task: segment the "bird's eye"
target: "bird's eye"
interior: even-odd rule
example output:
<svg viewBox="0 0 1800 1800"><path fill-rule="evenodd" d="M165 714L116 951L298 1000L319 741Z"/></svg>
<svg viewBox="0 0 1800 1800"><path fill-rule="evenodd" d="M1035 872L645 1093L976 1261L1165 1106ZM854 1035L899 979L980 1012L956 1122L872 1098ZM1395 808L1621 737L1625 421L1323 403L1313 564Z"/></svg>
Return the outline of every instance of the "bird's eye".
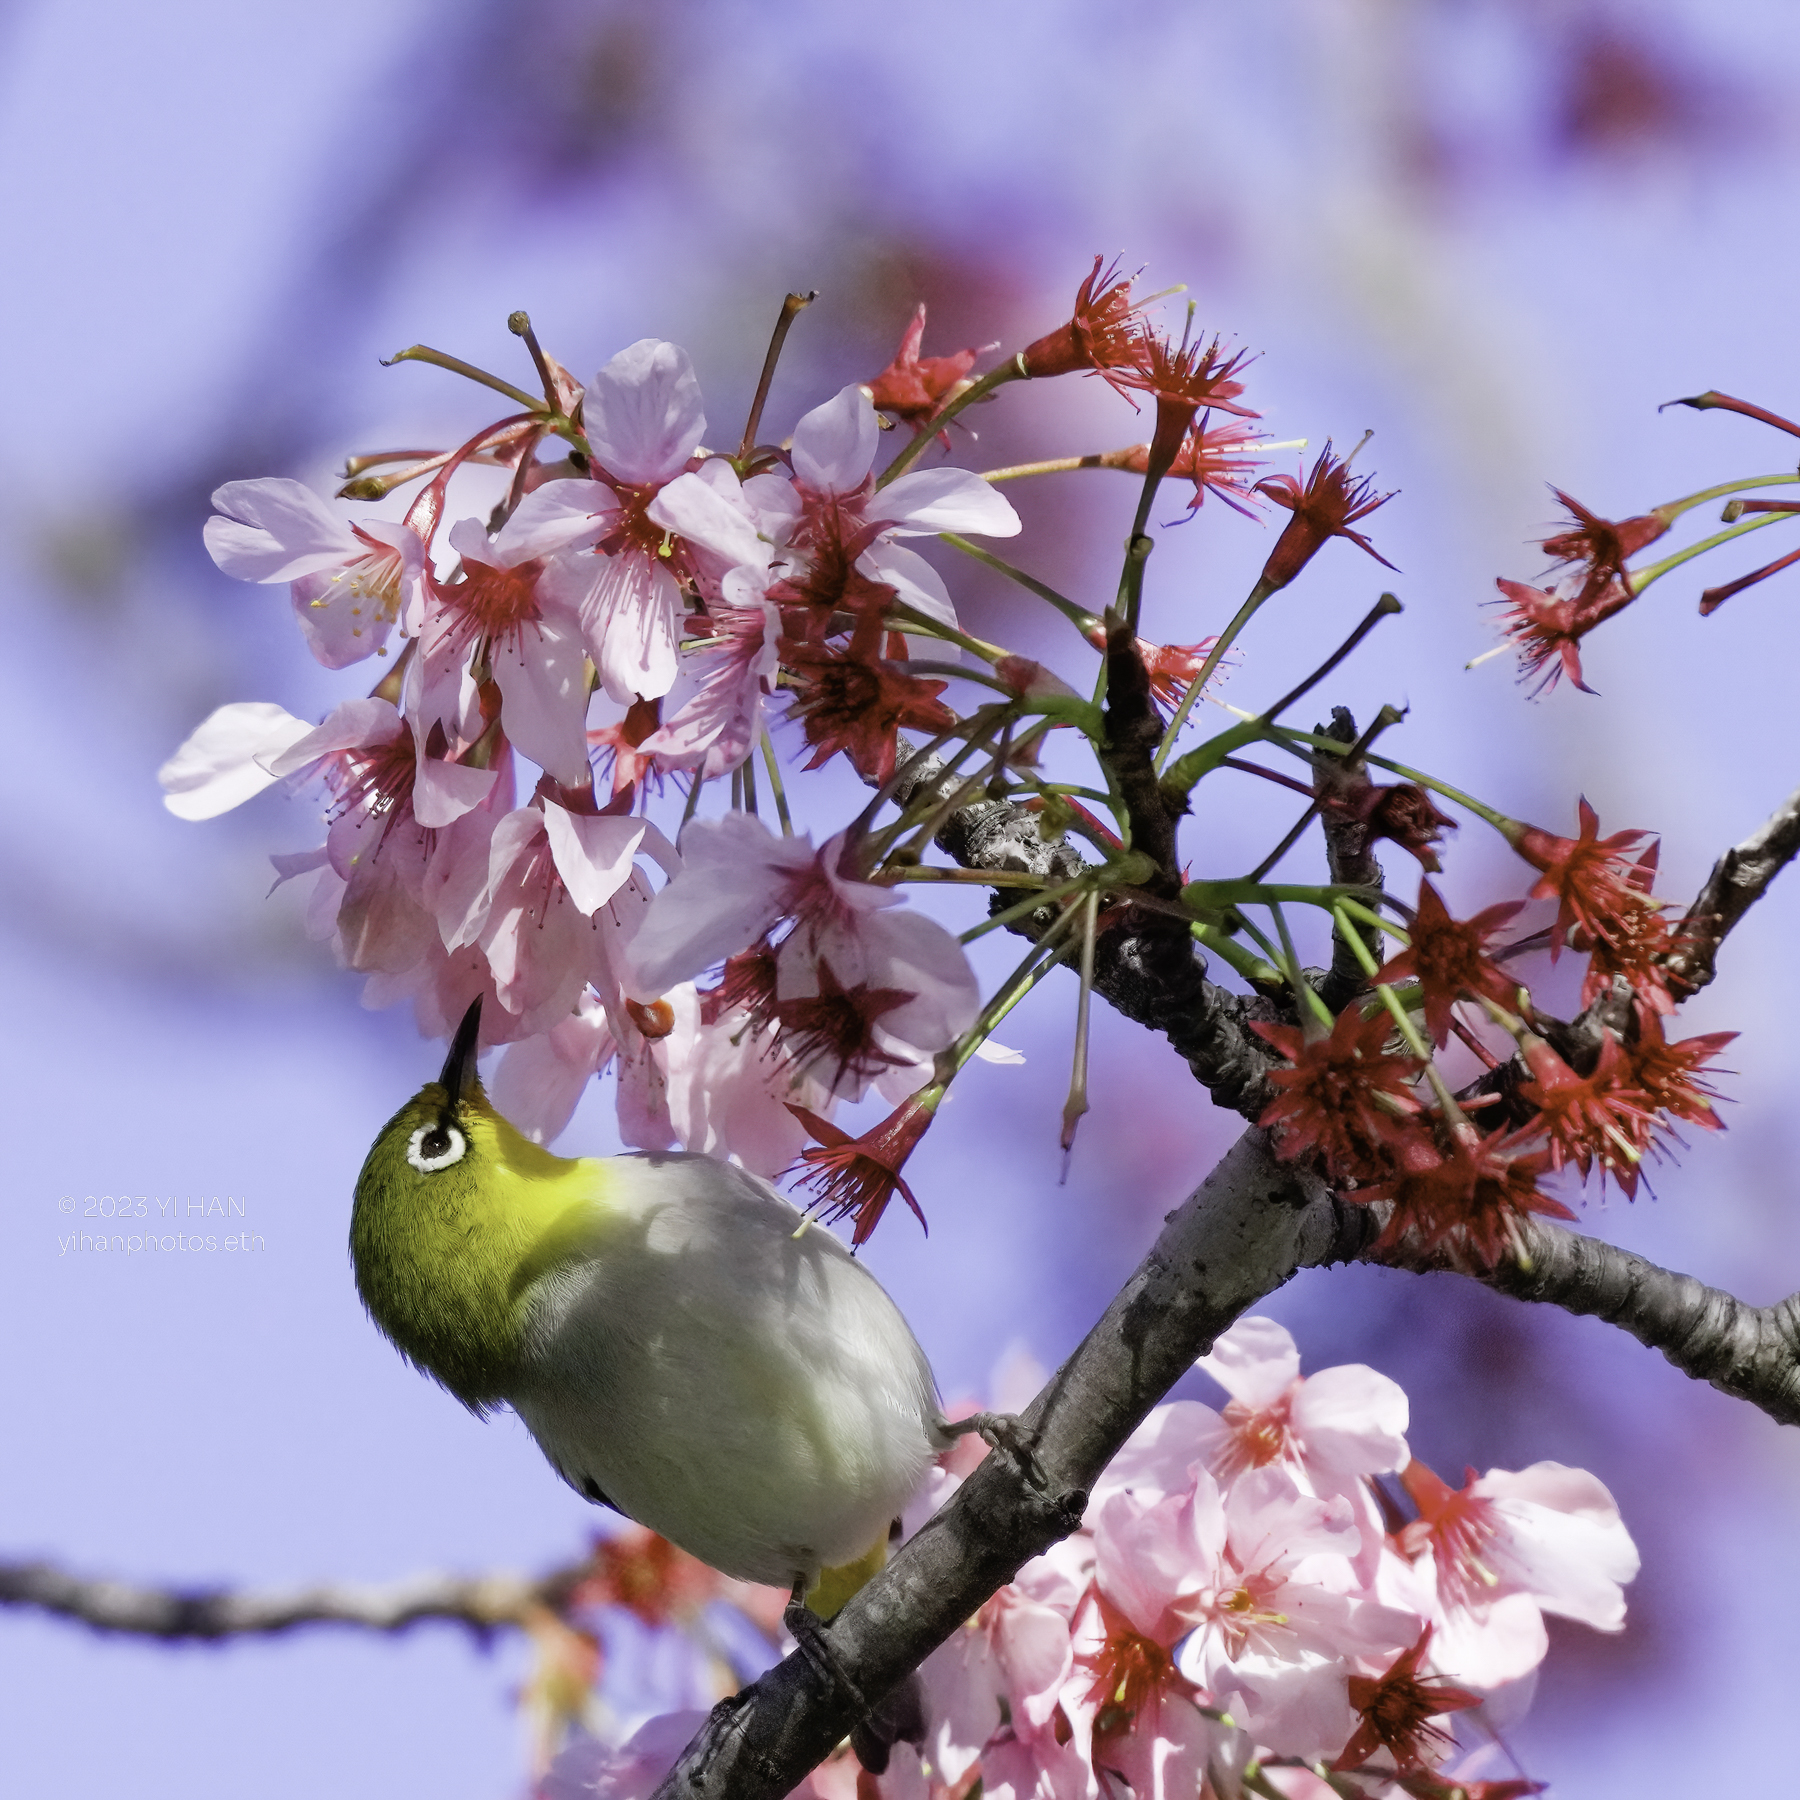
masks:
<svg viewBox="0 0 1800 1800"><path fill-rule="evenodd" d="M461 1131L451 1124L441 1122L419 1128L411 1135L406 1152L408 1163L421 1173L435 1173L460 1161L466 1152L466 1141Z"/></svg>

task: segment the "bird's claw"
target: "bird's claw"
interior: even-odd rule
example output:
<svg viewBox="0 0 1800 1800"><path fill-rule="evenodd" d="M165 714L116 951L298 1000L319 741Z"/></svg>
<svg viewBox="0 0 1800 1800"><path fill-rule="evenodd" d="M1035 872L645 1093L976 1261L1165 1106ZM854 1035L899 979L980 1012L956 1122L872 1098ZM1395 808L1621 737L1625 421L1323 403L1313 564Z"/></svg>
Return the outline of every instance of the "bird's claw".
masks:
<svg viewBox="0 0 1800 1800"><path fill-rule="evenodd" d="M873 1710L831 1645L826 1633L826 1624L805 1602L811 1578L803 1574L796 1578L783 1614L783 1622L800 1652L825 1679L850 1697L860 1718L867 1718Z"/></svg>
<svg viewBox="0 0 1800 1800"><path fill-rule="evenodd" d="M945 1430L952 1436L979 1435L989 1448L1010 1457L1030 1485L1040 1493L1051 1493L1051 1483L1034 1449L1035 1433L1028 1430L1016 1415L978 1411L961 1419L945 1422Z"/></svg>

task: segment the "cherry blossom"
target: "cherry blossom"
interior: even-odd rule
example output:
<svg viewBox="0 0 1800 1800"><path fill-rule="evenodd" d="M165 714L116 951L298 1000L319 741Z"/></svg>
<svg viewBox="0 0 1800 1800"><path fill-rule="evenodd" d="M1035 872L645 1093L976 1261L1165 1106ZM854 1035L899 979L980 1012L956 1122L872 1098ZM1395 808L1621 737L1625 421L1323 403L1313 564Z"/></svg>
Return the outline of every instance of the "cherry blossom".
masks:
<svg viewBox="0 0 1800 1800"><path fill-rule="evenodd" d="M880 1066L870 1056L919 1065L969 1027L979 1006L979 989L962 948L943 926L903 905L895 889L845 877L840 870L844 846L841 834L816 852L807 837L780 838L754 817L736 813L717 820L695 820L682 836L682 869L658 895L632 947L627 990L644 1001L757 943L785 921L790 922L774 953L775 1005L821 999L829 981L840 994L902 993L907 998L865 1016L853 1005L844 1012L855 1037L834 1036L816 1047L815 1062L836 1065L830 1084L842 1098L859 1099Z"/></svg>
<svg viewBox="0 0 1800 1800"><path fill-rule="evenodd" d="M1398 1544L1434 1601L1437 1630L1432 1659L1448 1678L1485 1688L1516 1680L1541 1661L1546 1645L1541 1613L1553 1612L1606 1632L1621 1630L1626 1613L1622 1585L1635 1577L1640 1559L1610 1493L1591 1473L1544 1461L1517 1473L1494 1469L1478 1479L1471 1470L1462 1489L1452 1489L1423 1464L1412 1462L1401 1478L1420 1515L1399 1532Z"/></svg>
<svg viewBox="0 0 1800 1800"><path fill-rule="evenodd" d="M424 544L408 525L368 518L349 526L331 513L310 489L290 479L262 478L225 483L211 497L217 511L203 532L207 549L224 572L246 581L289 584L292 604L312 654L327 668L343 668L382 650L396 625L409 636L418 631L423 600Z"/></svg>

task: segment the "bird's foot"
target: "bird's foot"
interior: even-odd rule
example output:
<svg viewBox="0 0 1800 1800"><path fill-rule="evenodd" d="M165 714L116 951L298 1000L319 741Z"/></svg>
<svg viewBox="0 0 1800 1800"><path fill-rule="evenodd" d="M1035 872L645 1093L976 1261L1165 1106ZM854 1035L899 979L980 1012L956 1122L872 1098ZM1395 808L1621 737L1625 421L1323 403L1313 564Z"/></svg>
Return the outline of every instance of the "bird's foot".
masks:
<svg viewBox="0 0 1800 1800"><path fill-rule="evenodd" d="M886 1773L894 1744L903 1740L917 1747L922 1746L929 1732L923 1685L919 1671L913 1670L850 1730L850 1744L862 1768L877 1776Z"/></svg>
<svg viewBox="0 0 1800 1800"><path fill-rule="evenodd" d="M784 1611L783 1623L795 1640L798 1649L822 1676L849 1696L860 1718L867 1719L874 1711L829 1642L825 1623L806 1603L806 1595L812 1579L802 1573L796 1578Z"/></svg>
<svg viewBox="0 0 1800 1800"><path fill-rule="evenodd" d="M1049 1494L1052 1485L1034 1449L1035 1434L1028 1430L1016 1415L978 1411L958 1420L944 1422L943 1429L953 1438L975 1433L992 1449L1010 1458L1030 1485L1039 1492Z"/></svg>

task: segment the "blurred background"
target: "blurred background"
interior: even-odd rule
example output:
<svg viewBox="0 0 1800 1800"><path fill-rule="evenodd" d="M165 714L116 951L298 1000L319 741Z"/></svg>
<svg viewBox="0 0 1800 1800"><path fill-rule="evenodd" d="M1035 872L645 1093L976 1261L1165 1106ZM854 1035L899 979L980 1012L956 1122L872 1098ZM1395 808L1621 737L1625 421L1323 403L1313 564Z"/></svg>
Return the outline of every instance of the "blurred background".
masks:
<svg viewBox="0 0 1800 1800"><path fill-rule="evenodd" d="M1792 731L1795 576L1696 618L1697 591L1777 554L1765 539L1666 580L1586 647L1593 698L1563 689L1533 704L1489 647L1494 576L1535 577L1555 483L1615 518L1724 479L1792 467L1794 443L1742 418L1655 407L1711 386L1793 412L1800 16L1779 0L1350 0L935 3L319 0L301 7L18 0L0 16L6 685L13 779L0 958L11 1038L0 1338L8 1380L0 1552L139 1581L240 1586L553 1565L579 1554L594 1520L509 1418L480 1425L404 1367L361 1317L343 1249L353 1177L375 1129L439 1061L402 1013L369 1014L269 883L266 855L317 841L315 808L274 793L203 827L162 811L154 768L214 705L260 698L315 717L360 685L310 662L279 592L226 580L200 545L209 491L236 476L291 475L328 491L347 451L459 442L495 411L453 376L376 359L420 340L530 382L505 315L526 306L548 348L582 376L644 334L680 341L695 357L718 442L735 439L781 294L816 287L770 399L767 431L886 363L917 300L930 305L926 353L1026 341L1059 323L1097 251L1197 299L1199 322L1258 351L1247 396L1276 438L1375 438L1358 463L1402 493L1367 524L1398 578L1337 543L1252 634L1229 693L1248 704L1317 662L1387 584L1408 606L1318 700L1413 709L1383 748L1565 833L1585 792L1604 824L1663 832L1661 892L1679 899L1800 780ZM1410 1390L1415 1453L1446 1474L1553 1459L1592 1468L1614 1491L1646 1558L1622 1637L1560 1629L1517 1751L1531 1774L1592 1800L1791 1779L1800 1441L1601 1325L1516 1306L1460 1281L1354 1270L1307 1274L1270 1302L1313 1366L1366 1360ZM17 1613L0 1616L0 1766L17 1794L490 1799L522 1790L521 1647L427 1626L396 1640L325 1631L219 1648L164 1650ZM1098 1009L1093 1106L1063 1185L1056 1136L1075 992L1059 978L1007 1025L1025 1069L978 1065L913 1165L932 1233L893 1213L866 1254L915 1322L949 1395L980 1391L1009 1344L1056 1362L1235 1133L1163 1046ZM1796 875L1742 926L1677 1031L1735 1029L1727 1132L1699 1140L1631 1206L1587 1196L1584 1226L1761 1304L1795 1289ZM129 1261L60 1253L65 1195L234 1200L260 1251ZM1097 472L1009 490L1027 525L1010 554L1069 593L1106 594L1135 491ZM1157 551L1145 631L1171 642L1217 630L1267 554L1268 534L1212 503ZM1146 432L1102 383L1061 381L979 410L955 457L974 468L1127 444ZM1184 840L1197 872L1238 873L1292 820L1259 791L1201 809ZM945 552L965 623L1086 671L1060 634ZM1523 892L1525 871L1472 823L1451 850L1443 887L1460 911ZM585 1102L564 1147L615 1148L606 1088Z"/></svg>

